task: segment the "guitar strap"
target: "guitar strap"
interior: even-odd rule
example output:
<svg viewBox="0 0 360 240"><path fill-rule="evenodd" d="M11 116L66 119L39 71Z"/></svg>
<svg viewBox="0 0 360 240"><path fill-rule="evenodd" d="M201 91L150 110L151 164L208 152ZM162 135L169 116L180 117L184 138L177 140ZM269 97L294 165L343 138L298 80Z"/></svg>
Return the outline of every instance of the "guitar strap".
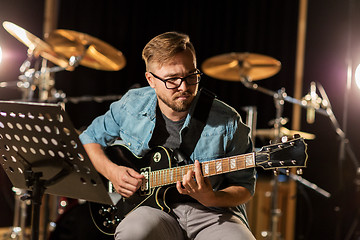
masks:
<svg viewBox="0 0 360 240"><path fill-rule="evenodd" d="M185 132L182 137L182 141L180 145L179 149L174 150L174 159L179 163L183 163L188 164L189 162L188 160L196 145L199 139L205 125L207 121L209 114L213 101L216 97L216 95L210 91L204 88L199 91L199 96L193 111L193 116L191 117L189 125L187 129L184 129Z"/></svg>

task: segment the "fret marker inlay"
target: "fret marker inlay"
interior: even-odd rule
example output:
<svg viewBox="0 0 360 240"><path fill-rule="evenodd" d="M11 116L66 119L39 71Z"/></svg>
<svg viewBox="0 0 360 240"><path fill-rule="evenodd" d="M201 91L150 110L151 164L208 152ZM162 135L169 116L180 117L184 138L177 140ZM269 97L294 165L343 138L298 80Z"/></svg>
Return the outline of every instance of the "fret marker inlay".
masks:
<svg viewBox="0 0 360 240"><path fill-rule="evenodd" d="M221 172L222 170L222 162L216 162L216 170L217 172Z"/></svg>
<svg viewBox="0 0 360 240"><path fill-rule="evenodd" d="M205 164L204 169L205 174L209 174L209 164Z"/></svg>
<svg viewBox="0 0 360 240"><path fill-rule="evenodd" d="M236 159L235 158L231 158L230 161L230 168L232 169L236 169Z"/></svg>
<svg viewBox="0 0 360 240"><path fill-rule="evenodd" d="M253 166L254 164L253 155L246 155L245 160L246 162L246 166Z"/></svg>

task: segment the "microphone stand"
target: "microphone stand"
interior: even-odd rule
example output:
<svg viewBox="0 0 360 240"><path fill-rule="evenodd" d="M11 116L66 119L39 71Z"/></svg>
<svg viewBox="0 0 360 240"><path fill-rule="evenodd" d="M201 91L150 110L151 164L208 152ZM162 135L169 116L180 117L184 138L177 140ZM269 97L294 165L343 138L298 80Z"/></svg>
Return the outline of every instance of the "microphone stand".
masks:
<svg viewBox="0 0 360 240"><path fill-rule="evenodd" d="M342 189L344 185L343 178L343 165L345 158L346 153L348 154L356 169L356 176L354 181L356 190L357 206L356 214L352 224L346 236L346 239L350 239L354 233L353 239L360 239L360 208L359 204L360 194L360 162L356 157L350 145L350 143L346 136L347 131L348 109L349 102L349 98L352 82L352 72L353 74L351 53L352 47L352 24L354 13L354 0L348 0L348 28L347 55L346 59L347 65L347 71L346 88L344 98L343 125L343 129L342 131L338 124L336 126L334 121L335 117L331 111L328 113L332 114L331 118L335 128L336 132L340 137L340 145L338 162L339 166L339 189ZM342 210L339 206L339 214L341 214L337 225L336 234L336 239L340 239L341 231L342 217Z"/></svg>
<svg viewBox="0 0 360 240"><path fill-rule="evenodd" d="M320 83L317 83L319 91L326 104L326 111L335 131L340 138L339 164L339 188L342 189L344 183L343 182L342 165L345 160L345 156L347 152L356 170L356 176L354 181L356 189L356 197L360 202L360 164L350 144L349 140L346 136L346 132L341 129L340 125L335 116L332 110L331 104L323 87ZM360 216L360 207L358 206L356 211L356 215L352 225L347 235L346 239L350 239L351 235L352 235L356 228L360 226L359 222ZM344 109L344 121L348 120L347 119L347 107L349 91L345 94ZM336 235L337 235L336 239L340 239L341 229L340 225L341 225L341 215L336 230ZM339 214L341 214L341 209L338 205L339 209ZM346 123L344 123L345 129L346 127Z"/></svg>

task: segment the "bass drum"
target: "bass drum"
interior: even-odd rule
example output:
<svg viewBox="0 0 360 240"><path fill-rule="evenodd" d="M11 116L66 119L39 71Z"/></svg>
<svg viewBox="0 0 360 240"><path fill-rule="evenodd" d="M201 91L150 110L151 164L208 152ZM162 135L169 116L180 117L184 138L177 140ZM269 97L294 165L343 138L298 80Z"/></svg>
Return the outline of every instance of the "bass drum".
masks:
<svg viewBox="0 0 360 240"><path fill-rule="evenodd" d="M50 233L49 240L109 240L113 240L115 236L111 235L107 235L101 232L95 225L92 220L89 209L89 203L84 203L82 204L76 204L69 208L57 219L55 229Z"/></svg>

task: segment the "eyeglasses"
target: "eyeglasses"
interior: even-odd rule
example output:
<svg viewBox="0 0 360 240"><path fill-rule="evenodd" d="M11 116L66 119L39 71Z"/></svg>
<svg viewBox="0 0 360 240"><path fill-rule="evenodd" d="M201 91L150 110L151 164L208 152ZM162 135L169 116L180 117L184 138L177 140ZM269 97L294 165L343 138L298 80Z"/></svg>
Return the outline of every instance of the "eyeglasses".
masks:
<svg viewBox="0 0 360 240"><path fill-rule="evenodd" d="M154 74L155 73L150 72L154 77L162 81L165 85L167 89L174 89L180 87L184 80L189 85L195 85L199 83L201 79L201 76L203 73L199 71L201 70L196 69L196 72L189 75L185 77L177 77L165 79L163 79Z"/></svg>

